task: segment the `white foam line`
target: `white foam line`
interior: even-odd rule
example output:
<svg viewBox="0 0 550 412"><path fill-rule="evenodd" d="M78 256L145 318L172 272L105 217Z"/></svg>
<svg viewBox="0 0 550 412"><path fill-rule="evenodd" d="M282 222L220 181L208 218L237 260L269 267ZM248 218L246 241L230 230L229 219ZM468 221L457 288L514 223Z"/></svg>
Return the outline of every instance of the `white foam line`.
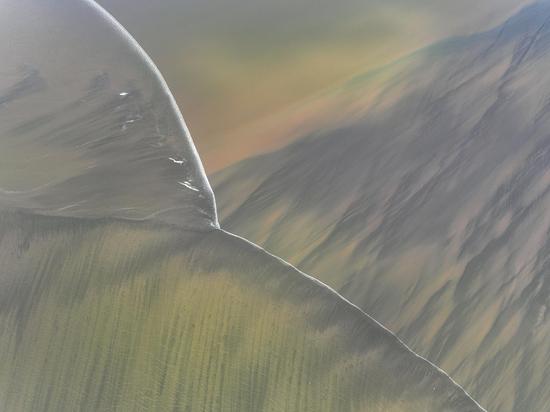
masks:
<svg viewBox="0 0 550 412"><path fill-rule="evenodd" d="M177 118L180 127L193 156L197 159L197 172L203 181L203 190L209 194L213 204L213 214L212 219L215 227L219 227L219 222L217 214L216 200L209 181L206 175L202 161L193 141L189 130L181 112L163 76L158 68L150 57L141 46L121 24L107 11L93 0L84 0L82 1L98 12L106 21L110 22L113 26L122 36L126 38L136 53L141 57L143 61L149 68L154 75L161 89L169 101L172 109Z"/></svg>
<svg viewBox="0 0 550 412"><path fill-rule="evenodd" d="M357 311L363 316L394 338L400 345L417 358L425 362L434 369L448 379L459 389L463 392L465 396L473 402L476 406L480 408L480 411L487 412L483 407L464 390L464 388L451 378L447 373L437 366L412 350L396 335L390 330L365 312L334 289L312 276L307 274L281 258L271 253L263 248L240 236L229 232L223 229L218 229L221 231L230 236L241 240L247 243L253 247L260 250L266 254L288 267L294 270L299 274L335 295L339 299L343 301Z"/></svg>

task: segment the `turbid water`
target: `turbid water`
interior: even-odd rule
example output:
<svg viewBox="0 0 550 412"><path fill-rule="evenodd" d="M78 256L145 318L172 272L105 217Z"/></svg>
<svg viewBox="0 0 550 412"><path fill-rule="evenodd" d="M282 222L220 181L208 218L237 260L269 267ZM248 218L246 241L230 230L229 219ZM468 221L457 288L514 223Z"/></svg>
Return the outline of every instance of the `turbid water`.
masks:
<svg viewBox="0 0 550 412"><path fill-rule="evenodd" d="M255 242L322 280L396 332L413 349L443 368L489 410L503 412L546 412L550 403L550 264L550 133L550 2L544 0L526 8L501 26L487 32L449 40L420 51L376 73L357 77L340 90L353 104L354 117L343 126L321 130L282 150L247 160L217 175L213 180L223 227ZM369 82L377 85L378 95L369 95ZM352 111L342 103L341 111Z"/></svg>
<svg viewBox="0 0 550 412"><path fill-rule="evenodd" d="M0 411L26 411L227 411L244 412L273 411L392 411L475 412L483 410L442 371L413 353L390 332L326 286L252 244L218 228L214 198L185 124L164 82L146 55L112 19L90 2L70 0L16 0L1 3L0 93Z"/></svg>

